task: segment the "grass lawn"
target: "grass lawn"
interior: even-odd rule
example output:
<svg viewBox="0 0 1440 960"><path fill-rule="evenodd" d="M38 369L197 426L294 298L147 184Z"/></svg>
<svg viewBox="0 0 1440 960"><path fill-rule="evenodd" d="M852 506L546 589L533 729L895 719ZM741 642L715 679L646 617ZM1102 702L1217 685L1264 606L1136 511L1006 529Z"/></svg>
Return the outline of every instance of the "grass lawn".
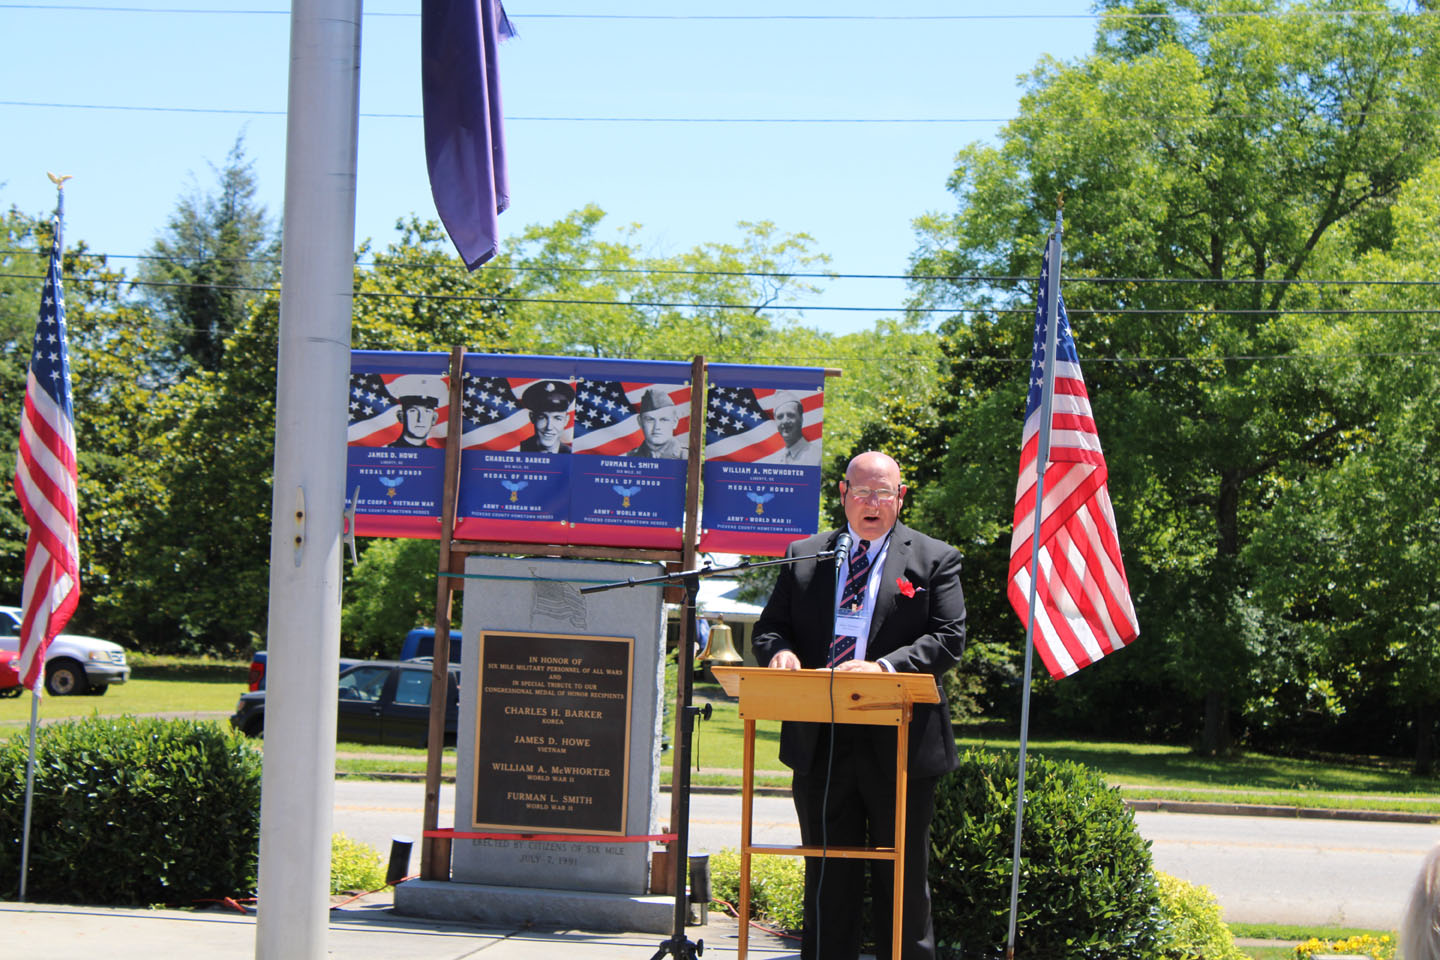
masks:
<svg viewBox="0 0 1440 960"><path fill-rule="evenodd" d="M1029 753L1080 763L1098 770L1128 798L1217 801L1327 808L1336 807L1440 813L1440 778L1412 776L1405 763L1393 759L1356 756L1304 759L1245 752L1221 758L1202 757L1181 746L1059 740L1031 740ZM1009 752L1018 752L1018 740L961 737L959 747L982 746Z"/></svg>
<svg viewBox="0 0 1440 960"><path fill-rule="evenodd" d="M1293 960L1295 946L1313 938L1328 943L1346 940L1352 937L1388 938L1393 953L1396 931L1333 926L1304 927L1289 925L1238 923L1227 924L1233 936L1238 939L1282 941L1288 944L1284 946L1248 946L1241 948L1251 960Z"/></svg>
<svg viewBox="0 0 1440 960"><path fill-rule="evenodd" d="M125 684L112 684L103 696L43 696L38 709L41 722L62 718L104 715L167 713L219 713L226 717L234 711L238 698L246 689L248 662L221 661L196 658L156 657L132 654L129 659L132 667L131 679ZM0 699L0 737L27 728L31 713L31 696L24 692L20 697Z"/></svg>

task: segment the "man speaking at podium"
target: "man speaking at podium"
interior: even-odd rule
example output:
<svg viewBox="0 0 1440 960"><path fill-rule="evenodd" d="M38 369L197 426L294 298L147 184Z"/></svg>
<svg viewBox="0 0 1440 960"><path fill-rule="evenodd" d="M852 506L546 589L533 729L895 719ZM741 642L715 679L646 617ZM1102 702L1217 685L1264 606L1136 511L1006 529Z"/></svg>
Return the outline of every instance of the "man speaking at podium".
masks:
<svg viewBox="0 0 1440 960"><path fill-rule="evenodd" d="M791 543L786 556L801 556L836 549L836 560L803 560L785 566L754 630L756 661L779 669L926 672L938 677L958 663L964 648L965 607L959 577L961 557L954 548L896 522L906 493L896 461L873 450L854 457L839 485L847 526ZM896 731L884 727L788 722L781 726L780 759L793 770L792 791L805 846L890 846L894 836ZM871 860L871 883L877 960L933 960L935 949L928 882L929 835L937 778L959 765L943 686L939 705L916 704L910 729L901 958L890 958L893 864ZM806 858L803 960L855 960L860 950L865 860Z"/></svg>

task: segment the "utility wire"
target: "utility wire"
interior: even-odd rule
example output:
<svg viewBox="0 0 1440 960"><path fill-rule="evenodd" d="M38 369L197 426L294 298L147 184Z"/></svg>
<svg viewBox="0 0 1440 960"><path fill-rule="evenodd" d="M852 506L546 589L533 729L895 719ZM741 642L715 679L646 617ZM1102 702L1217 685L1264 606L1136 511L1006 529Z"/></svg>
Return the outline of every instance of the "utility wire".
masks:
<svg viewBox="0 0 1440 960"><path fill-rule="evenodd" d="M1032 315L1034 308L984 307L920 307L785 304L766 303L744 304L705 302L630 300L600 300L566 297L524 297L478 294L445 294L409 292L354 291L353 296L360 298L512 304L535 304L666 309L723 310L753 313L770 312L850 312L961 315ZM1205 305L1191 308L1160 308L1124 307L1105 309L1069 308L1069 316L1114 316L1125 315L1170 316L1225 315L1236 316L1365 316L1398 315L1413 316L1440 315L1440 308L1387 308L1367 309L1345 308L1227 308ZM67 277L65 282L190 289L207 289L278 294L281 287L266 286L76 277ZM0 273L0 278L42 280L44 275Z"/></svg>
<svg viewBox="0 0 1440 960"><path fill-rule="evenodd" d="M764 125L890 125L919 124L927 125L1006 124L1022 118L1010 117L739 117L524 115L505 115L505 121L528 122L589 123ZM52 102L20 100L0 100L0 106L128 112L285 117L288 111L281 109L197 107ZM1106 114L1102 119L1108 122L1139 123L1205 122L1255 120L1271 122L1309 120L1314 118L1272 113L1203 113L1199 114L1142 114L1128 115ZM1413 110L1340 111L1332 115L1337 118L1356 119L1403 117L1435 117L1440 111L1432 109ZM1090 114L1023 118L1050 124L1090 123L1098 119ZM360 118L419 120L424 118L420 113L360 112Z"/></svg>
<svg viewBox="0 0 1440 960"><path fill-rule="evenodd" d="M1209 11L1188 11L1182 14L1120 12L1081 14L1042 13L1038 14L889 14L852 15L848 14L644 14L568 13L528 13L510 18L521 25L527 20L632 21L724 21L921 22L1012 22L1098 20L1122 21L1242 19L1373 17L1427 16L1431 11L1370 10ZM16 9L75 12L204 15L289 15L291 11L283 9L222 9L26 3L0 3L0 9ZM420 17L416 12L366 11L363 16L412 19Z"/></svg>
<svg viewBox="0 0 1440 960"><path fill-rule="evenodd" d="M985 284L1013 283L1030 284L1038 282L1038 276L1016 276L969 274L911 274L843 273L827 271L754 271L700 270L640 267L576 267L503 265L492 263L485 265L485 271L530 273L535 272L574 274L668 275L706 277L742 277L768 279L848 279ZM1440 280L1350 279L1297 279L1202 277L1127 277L1081 276L1063 274L1063 283L1224 285L1247 286L1392 286L1415 287L1440 286ZM279 258L223 257L186 257L104 253L87 250L82 255L89 258L128 259L182 264L211 263L279 265ZM443 263L361 260L355 266L422 271L464 270L459 262ZM0 256L26 256L49 258L49 251L21 249L0 249Z"/></svg>
<svg viewBox="0 0 1440 960"><path fill-rule="evenodd" d="M709 362L759 362L774 364L838 366L843 365L901 364L935 366L1030 366L1033 358L980 356L960 357L942 354L927 356L886 356L839 354L766 356L757 361L751 350L736 355L717 350L706 352ZM1188 356L1184 355L1115 357L1087 356L1083 363L1120 365L1169 364L1211 365L1219 363L1251 363L1385 359L1407 359L1440 361L1440 351L1356 351L1350 352L1275 354L1237 354L1218 356ZM217 331L142 321L116 324L134 330L148 330L160 334L183 332L208 333L217 332L223 336L236 335L235 328L223 328ZM648 360L692 360L693 354L663 353L657 352L633 359ZM278 330L259 329L246 331L245 335L262 340L278 341ZM447 351L452 344L434 345ZM503 348L485 352L507 353Z"/></svg>
<svg viewBox="0 0 1440 960"><path fill-rule="evenodd" d="M940 354L929 356L884 356L843 354L766 356L757 360L752 350L734 354L716 350L706 352L707 361L715 363L730 362L823 366L918 365L936 367L974 367L983 366L1028 367L1033 363L1030 357L996 357L976 356L962 357ZM1247 354L1216 356L1134 356L1126 357L1086 356L1083 364L1134 365L1157 364L1207 366L1224 363L1319 362L1386 359L1440 361L1440 351L1359 351L1353 352L1302 354ZM228 337L238 333L233 329L209 330L152 323L124 323L131 330L146 329L158 334L182 332L215 332ZM694 354L665 353L658 352L633 359L690 361ZM278 332L271 330L246 332L257 340L278 342ZM449 350L451 343L431 345L436 349ZM502 348L477 352L507 353Z"/></svg>

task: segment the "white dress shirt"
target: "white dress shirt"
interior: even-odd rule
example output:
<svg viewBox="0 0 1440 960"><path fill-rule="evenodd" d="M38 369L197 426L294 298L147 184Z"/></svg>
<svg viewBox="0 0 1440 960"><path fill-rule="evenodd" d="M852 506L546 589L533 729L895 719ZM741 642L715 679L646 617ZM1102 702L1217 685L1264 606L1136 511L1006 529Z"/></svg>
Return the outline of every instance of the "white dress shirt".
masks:
<svg viewBox="0 0 1440 960"><path fill-rule="evenodd" d="M872 541L867 549L870 565L862 608L857 615L859 619L859 631L853 656L857 661L866 659L869 634L889 543L893 528L878 541ZM837 616L843 592L843 586L849 579L849 557L847 556L839 574L835 600ZM852 539L851 554L856 551L862 538L847 523L847 530ZM877 661L885 671L894 672L894 666L882 659Z"/></svg>

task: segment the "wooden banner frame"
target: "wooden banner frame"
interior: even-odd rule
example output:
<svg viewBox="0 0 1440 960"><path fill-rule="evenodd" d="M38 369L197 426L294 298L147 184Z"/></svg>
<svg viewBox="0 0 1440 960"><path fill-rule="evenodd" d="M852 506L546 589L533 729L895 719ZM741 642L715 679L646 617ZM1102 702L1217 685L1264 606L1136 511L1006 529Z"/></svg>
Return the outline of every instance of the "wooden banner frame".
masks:
<svg viewBox="0 0 1440 960"><path fill-rule="evenodd" d="M455 592L463 589L464 562L469 555L510 555L661 562L670 572L695 568L698 553L701 471L705 431L706 359L696 354L691 363L691 405L684 519L681 550L601 546L457 540L454 535L457 517L462 421L462 374L466 348L457 345L451 349L449 414L445 452L435 620L434 661L425 783L420 872L424 880L449 880L451 839L430 834L438 828L444 722L453 600ZM671 794L670 830L679 818L680 799L675 791ZM682 602L684 588L668 587L664 595L667 602ZM686 707L683 677L676 690L676 715ZM843 372L836 368L824 368L824 378L839 377ZM680 782L682 770L672 769L672 782ZM680 751L672 751L672 767L680 763Z"/></svg>

